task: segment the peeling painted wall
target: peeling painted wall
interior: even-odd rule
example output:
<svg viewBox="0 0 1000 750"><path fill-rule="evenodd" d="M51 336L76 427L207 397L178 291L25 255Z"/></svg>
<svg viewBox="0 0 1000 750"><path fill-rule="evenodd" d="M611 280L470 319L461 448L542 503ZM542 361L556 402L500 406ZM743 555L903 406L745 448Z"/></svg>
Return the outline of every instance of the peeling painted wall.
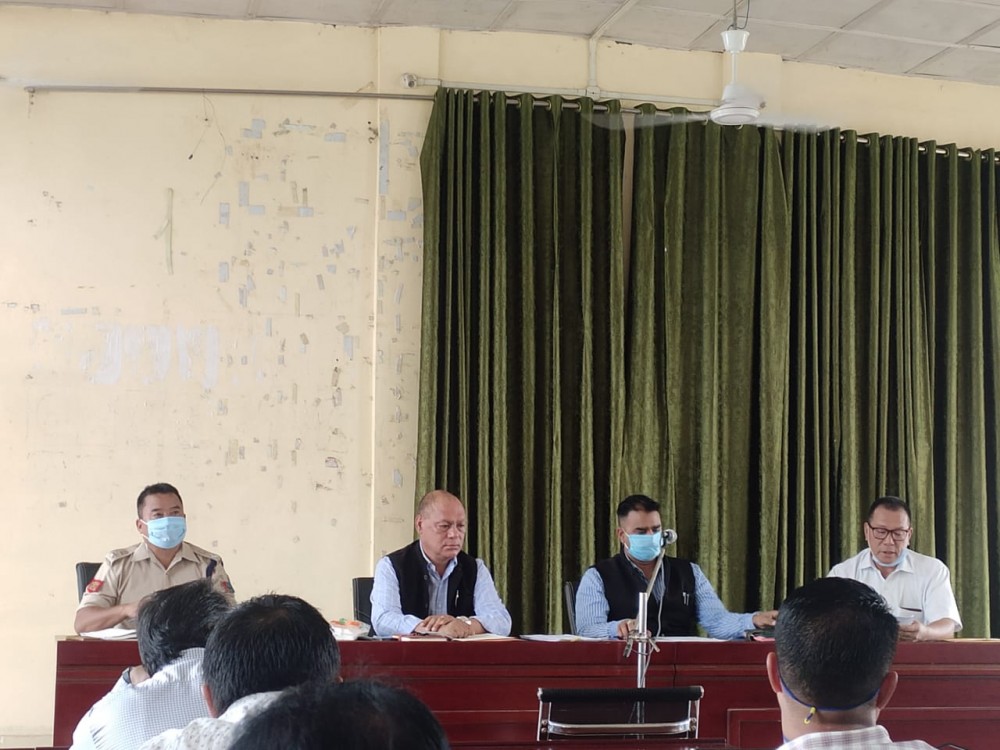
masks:
<svg viewBox="0 0 1000 750"><path fill-rule="evenodd" d="M10 536L0 552L8 593L0 607L0 660L9 679L0 684L0 736L50 733L55 635L71 632L76 597L72 565L134 542L134 499L149 482L168 481L180 487L189 517L189 540L222 554L240 599L271 590L303 595L331 618L351 614L350 578L371 573L374 557L411 539L420 299L422 208L417 158L430 103L378 99L184 94L26 93L18 86L0 88L0 118L7 136L0 146L1 247L0 276L0 444ZM170 67L181 85L217 57L256 41L281 62L248 60L216 85L259 89L262 64L284 67L283 89L372 90L378 83L378 33L298 24L244 24L40 11L4 10L3 17L35 37L38 65L50 65L71 17L74 37L91 35L88 54L41 73L51 80L103 81L110 68L144 81ZM306 59L323 80L303 81L295 75ZM171 59L179 39L202 60ZM0 66L6 73L26 62L13 57ZM243 27L256 33L269 30L260 40L241 37Z"/></svg>

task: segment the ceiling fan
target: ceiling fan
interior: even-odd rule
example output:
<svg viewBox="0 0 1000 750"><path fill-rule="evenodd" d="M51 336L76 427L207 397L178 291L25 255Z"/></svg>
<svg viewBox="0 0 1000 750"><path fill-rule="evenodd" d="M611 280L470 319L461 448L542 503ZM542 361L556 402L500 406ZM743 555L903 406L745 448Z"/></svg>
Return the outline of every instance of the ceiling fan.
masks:
<svg viewBox="0 0 1000 750"><path fill-rule="evenodd" d="M725 52L729 53L731 62L731 74L729 83L725 84L720 104L708 112L708 118L717 124L724 125L741 125L755 123L759 119L761 111L766 105L763 96L738 81L738 57L745 49L749 33L746 29L731 27L721 33Z"/></svg>
<svg viewBox="0 0 1000 750"><path fill-rule="evenodd" d="M636 115L634 127L646 127L662 124L707 121L723 126L757 125L815 131L823 128L816 123L801 118L761 115L767 106L763 95L739 80L739 56L745 50L750 33L744 28L738 28L734 20L733 25L721 33L724 51L729 55L731 68L729 81L724 87L719 104L710 110L698 112L674 110L664 112L658 111L651 115Z"/></svg>
<svg viewBox="0 0 1000 750"><path fill-rule="evenodd" d="M760 93L739 81L739 57L745 50L750 35L744 17L742 27L737 10L737 4L734 0L733 19L730 27L721 32L724 52L730 56L730 73L729 80L724 87L719 104L707 111L689 111L681 109L636 114L633 125L638 128L686 122L711 122L723 126L757 125L789 129L816 131L827 129L816 122L810 122L808 118L761 115L766 107L766 101Z"/></svg>

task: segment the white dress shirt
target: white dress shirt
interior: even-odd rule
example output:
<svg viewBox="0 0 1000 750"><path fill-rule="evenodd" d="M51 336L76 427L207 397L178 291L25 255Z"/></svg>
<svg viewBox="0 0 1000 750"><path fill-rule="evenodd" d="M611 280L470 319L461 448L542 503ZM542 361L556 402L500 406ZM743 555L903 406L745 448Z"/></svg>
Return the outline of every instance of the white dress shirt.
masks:
<svg viewBox="0 0 1000 750"><path fill-rule="evenodd" d="M182 728L195 719L210 716L203 697L201 664L204 648L193 648L182 651L179 657L143 682L133 685L120 678L111 691L98 701L79 722L73 734L72 750L134 750L150 739L169 729Z"/></svg>
<svg viewBox="0 0 1000 750"><path fill-rule="evenodd" d="M854 579L868 585L881 595L897 617L910 616L926 625L946 617L956 622L956 633L963 627L951 585L948 567L938 559L908 550L905 559L885 578L876 566L869 548L834 566L828 576Z"/></svg>
<svg viewBox="0 0 1000 750"><path fill-rule="evenodd" d="M402 612L398 577L388 557L384 555L376 565L371 599L372 609L371 613L373 628L376 634L383 637L410 633L423 619ZM477 558L477 576L474 591L474 616L482 625L487 632L503 636L510 634L512 624L510 615L500 598L491 575L482 560ZM447 614L447 586L448 578L457 566L457 559L451 559L443 575L439 575L434 564L428 560L420 549L428 569L429 614Z"/></svg>
<svg viewBox="0 0 1000 750"><path fill-rule="evenodd" d="M280 695L279 691L252 694L235 701L219 718L202 718L194 720L182 729L172 729L163 733L141 746L140 750L227 750L235 737L241 721L263 710Z"/></svg>

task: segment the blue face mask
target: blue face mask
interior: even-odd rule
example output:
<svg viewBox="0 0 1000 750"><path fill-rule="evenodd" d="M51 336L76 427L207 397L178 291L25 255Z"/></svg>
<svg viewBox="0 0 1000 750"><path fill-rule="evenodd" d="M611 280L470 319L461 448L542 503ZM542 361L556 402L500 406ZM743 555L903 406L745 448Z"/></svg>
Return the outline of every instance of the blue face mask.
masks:
<svg viewBox="0 0 1000 750"><path fill-rule="evenodd" d="M186 534L186 519L182 516L171 516L154 519L146 522L147 530L147 539L149 543L161 549L171 549L181 544Z"/></svg>
<svg viewBox="0 0 1000 750"><path fill-rule="evenodd" d="M662 535L659 533L651 534L628 534L628 554L636 560L643 562L649 562L655 559L660 552L662 540Z"/></svg>
<svg viewBox="0 0 1000 750"><path fill-rule="evenodd" d="M876 563L881 567L894 568L898 567L906 558L908 553L908 548L903 548L902 552L898 556L894 563L886 563L879 560L872 552L872 556Z"/></svg>

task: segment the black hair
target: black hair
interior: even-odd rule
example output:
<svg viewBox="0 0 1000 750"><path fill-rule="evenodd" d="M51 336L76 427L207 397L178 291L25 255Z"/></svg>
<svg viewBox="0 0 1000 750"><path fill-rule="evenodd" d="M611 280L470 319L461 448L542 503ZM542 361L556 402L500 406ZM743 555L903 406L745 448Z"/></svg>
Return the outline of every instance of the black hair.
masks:
<svg viewBox="0 0 1000 750"><path fill-rule="evenodd" d="M616 514L620 523L626 519L630 512L634 511L655 512L659 512L660 508L660 504L648 496L640 494L635 494L627 497L618 504Z"/></svg>
<svg viewBox="0 0 1000 750"><path fill-rule="evenodd" d="M229 750L327 750L332 747L341 750L448 750L449 744L442 727L426 705L405 690L369 681L355 681L344 683L309 683L288 690L262 712L244 721Z"/></svg>
<svg viewBox="0 0 1000 750"><path fill-rule="evenodd" d="M148 673L152 675L179 657L182 651L192 648L204 648L214 627L229 610L230 606L223 594L215 590L208 579L199 579L187 583L158 591L141 601L137 621L137 635L140 658Z"/></svg>
<svg viewBox="0 0 1000 750"><path fill-rule="evenodd" d="M211 692L213 705L218 715L238 699L256 693L281 690L311 680L334 680L339 676L340 654L329 624L315 607L295 596L268 594L251 599L237 606L216 626L208 641L203 661L204 680Z"/></svg>
<svg viewBox="0 0 1000 750"><path fill-rule="evenodd" d="M779 671L787 687L798 700L818 708L847 709L858 707L874 698L893 661L898 635L898 624L883 598L867 585L851 579L828 577L815 580L794 591L780 606L775 629L775 644Z"/></svg>
<svg viewBox="0 0 1000 750"><path fill-rule="evenodd" d="M870 506L868 512L867 519L870 523L873 514L878 508L882 507L892 511L902 510L906 513L907 519L912 525L912 517L908 503L900 498L895 496L881 496L874 501Z"/></svg>
<svg viewBox="0 0 1000 750"><path fill-rule="evenodd" d="M183 500L178 490L170 484L166 483L156 483L145 487L138 496L136 504L138 517L142 518L142 513L144 502L147 496L153 494L171 494L176 495L183 506Z"/></svg>

